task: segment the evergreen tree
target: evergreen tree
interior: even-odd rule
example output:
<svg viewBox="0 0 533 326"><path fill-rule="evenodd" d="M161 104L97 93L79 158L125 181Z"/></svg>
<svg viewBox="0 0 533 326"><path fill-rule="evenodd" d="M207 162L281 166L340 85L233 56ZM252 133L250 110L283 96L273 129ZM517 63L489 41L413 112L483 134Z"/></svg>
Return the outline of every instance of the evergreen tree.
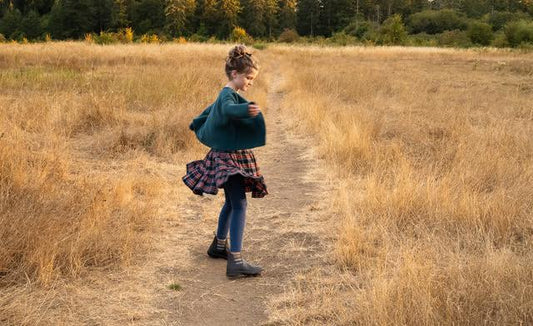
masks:
<svg viewBox="0 0 533 326"><path fill-rule="evenodd" d="M278 7L277 0L264 0L264 8L265 23L267 31L268 38L272 38L272 34L274 26L277 24L277 13L279 9Z"/></svg>
<svg viewBox="0 0 533 326"><path fill-rule="evenodd" d="M91 24L91 31L99 33L101 31L105 31L112 27L112 18L113 0L91 0L90 6L91 10L88 14Z"/></svg>
<svg viewBox="0 0 533 326"><path fill-rule="evenodd" d="M135 0L132 4L131 14L132 26L134 30L140 34L153 33L159 33L163 30L165 23L165 0Z"/></svg>
<svg viewBox="0 0 533 326"><path fill-rule="evenodd" d="M28 14L23 18L21 24L22 30L26 37L30 39L35 39L41 36L43 32L40 23L40 18L38 12L34 10L30 10Z"/></svg>
<svg viewBox="0 0 533 326"><path fill-rule="evenodd" d="M94 22L91 16L91 8L89 0L58 0L52 8L50 15L48 28L54 38L62 39L69 38L78 39L83 37L85 33L91 31Z"/></svg>
<svg viewBox="0 0 533 326"><path fill-rule="evenodd" d="M238 19L238 15L242 10L239 0L220 0L220 5L219 9L220 13L220 24L218 29L217 34L220 38L227 38L230 34L235 26L237 26Z"/></svg>
<svg viewBox="0 0 533 326"><path fill-rule="evenodd" d="M315 36L317 33L317 28L320 16L320 2L317 0L299 0L297 3L297 9L296 13L297 21L297 25L296 23L297 30L300 35L308 35Z"/></svg>
<svg viewBox="0 0 533 326"><path fill-rule="evenodd" d="M283 30L288 29L296 29L297 14L296 16L297 0L278 0L278 11L276 17L277 23L278 21L276 32L279 35Z"/></svg>
<svg viewBox="0 0 533 326"><path fill-rule="evenodd" d="M114 0L113 4L112 17L112 26L116 29L126 28L131 26L131 21L129 17L128 11L130 7L130 4L128 0Z"/></svg>
<svg viewBox="0 0 533 326"><path fill-rule="evenodd" d="M217 0L205 0L204 3L202 15L202 23L205 28L206 34L212 35L217 33L218 23L221 18L218 9Z"/></svg>
<svg viewBox="0 0 533 326"><path fill-rule="evenodd" d="M264 36L266 31L265 16L265 0L241 0L242 10L241 14L239 16L240 26L244 28L249 34L256 37L259 36Z"/></svg>
<svg viewBox="0 0 533 326"><path fill-rule="evenodd" d="M19 9L8 9L5 13L0 23L0 34L3 34L7 38L15 39L19 38L22 34L21 26L22 20L22 15Z"/></svg>
<svg viewBox="0 0 533 326"><path fill-rule="evenodd" d="M351 0L322 0L322 5L320 13L320 17L318 25L318 29L322 35L327 36L331 36L333 32L340 30L347 26L351 20L351 18L355 16L355 9Z"/></svg>
<svg viewBox="0 0 533 326"><path fill-rule="evenodd" d="M196 0L168 0L165 8L166 22L165 29L170 35L175 36L173 37L188 34L188 30L187 30L191 16L194 14L196 7Z"/></svg>

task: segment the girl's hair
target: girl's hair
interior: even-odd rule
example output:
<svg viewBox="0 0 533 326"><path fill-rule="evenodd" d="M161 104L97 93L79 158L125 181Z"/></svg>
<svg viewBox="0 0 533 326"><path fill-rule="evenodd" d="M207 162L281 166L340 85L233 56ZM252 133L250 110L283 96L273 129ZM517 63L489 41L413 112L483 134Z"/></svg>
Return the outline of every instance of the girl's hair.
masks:
<svg viewBox="0 0 533 326"><path fill-rule="evenodd" d="M231 81L231 71L235 70L239 73L248 73L252 68L258 70L259 70L259 64L257 60L247 48L244 44L239 44L230 50L227 59L226 57L225 71L227 76Z"/></svg>

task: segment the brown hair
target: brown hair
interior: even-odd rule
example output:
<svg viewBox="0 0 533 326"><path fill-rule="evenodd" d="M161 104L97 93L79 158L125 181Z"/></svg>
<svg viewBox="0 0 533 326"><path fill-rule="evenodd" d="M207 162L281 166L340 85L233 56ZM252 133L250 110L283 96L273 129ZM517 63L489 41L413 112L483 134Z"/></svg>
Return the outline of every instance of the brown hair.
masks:
<svg viewBox="0 0 533 326"><path fill-rule="evenodd" d="M231 71L235 70L239 73L248 73L252 68L258 70L259 70L259 65L256 57L253 56L251 52L247 49L245 45L239 44L230 50L228 55L226 59L225 70L227 76L231 81Z"/></svg>

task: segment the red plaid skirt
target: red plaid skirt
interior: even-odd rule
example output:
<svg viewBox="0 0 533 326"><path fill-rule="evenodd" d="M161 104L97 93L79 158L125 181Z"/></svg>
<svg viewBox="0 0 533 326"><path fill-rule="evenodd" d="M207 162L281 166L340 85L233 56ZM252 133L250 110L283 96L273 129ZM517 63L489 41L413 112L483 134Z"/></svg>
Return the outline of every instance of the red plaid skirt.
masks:
<svg viewBox="0 0 533 326"><path fill-rule="evenodd" d="M251 149L228 151L222 151L211 149L203 160L197 160L186 164L187 174L181 178L187 186L196 194L202 196L204 193L216 195L218 192L218 188L223 188L223 186L230 176L237 174L241 174L244 178L245 188L245 192L252 192L252 198L261 198L268 194L263 176L261 175L254 155Z"/></svg>

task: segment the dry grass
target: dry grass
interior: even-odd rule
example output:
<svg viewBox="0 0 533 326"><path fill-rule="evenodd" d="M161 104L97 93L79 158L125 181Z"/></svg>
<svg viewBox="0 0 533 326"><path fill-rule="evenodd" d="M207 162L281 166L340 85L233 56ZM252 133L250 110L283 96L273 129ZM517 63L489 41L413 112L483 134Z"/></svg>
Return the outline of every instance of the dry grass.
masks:
<svg viewBox="0 0 533 326"><path fill-rule="evenodd" d="M272 50L279 56L286 79L284 111L294 119L303 132L316 135L321 153L337 173L339 192L332 195L339 220L335 257L340 267L354 276L341 279L335 274L302 277L280 304L278 318L290 324L378 324L382 325L487 324L533 324L533 253L531 249L533 232L533 58L517 52L387 48L345 48L341 49L280 47ZM309 316L309 296L321 302ZM331 286L330 276L339 281Z"/></svg>
<svg viewBox="0 0 533 326"><path fill-rule="evenodd" d="M184 169L184 162L204 156L206 149L196 141L188 126L190 120L215 99L221 86L226 80L223 72L224 62L229 46L178 45L100 46L74 42L57 43L20 45L3 43L0 48L0 226L0 323L31 324L46 322L81 321L78 317L67 318L47 309L55 303L68 301L60 285L96 270L115 269L138 263L138 258L149 249L151 231L158 221L158 209L180 198L162 198L162 190L181 184L181 180L173 180L176 172L157 169L160 162L173 163L180 172ZM256 94L257 102L265 101L265 84L258 83Z"/></svg>
<svg viewBox="0 0 533 326"><path fill-rule="evenodd" d="M439 49L272 47L262 53L268 66L248 96L264 104L271 65L277 57L286 80L284 110L302 131L316 136L321 154L331 163L340 190L331 196L339 224L335 256L337 267L320 268L295 280L285 297L279 300L275 317L284 324L522 324L533 323L532 213L533 183L533 59L518 52ZM102 46L66 42L49 44L0 45L0 285L0 322L10 324L50 324L105 323L104 315L80 304L80 298L95 296L76 289L72 278L132 265L150 245L149 232L158 221L158 209L170 209L160 192L170 189L169 180L175 173L160 170L160 162L180 165L206 154L187 127L191 118L214 99L225 80L222 68L228 45L130 45ZM131 322L147 312L131 306ZM118 309L95 303L96 309ZM80 312L67 307L77 301ZM121 304L119 296L110 302Z"/></svg>

